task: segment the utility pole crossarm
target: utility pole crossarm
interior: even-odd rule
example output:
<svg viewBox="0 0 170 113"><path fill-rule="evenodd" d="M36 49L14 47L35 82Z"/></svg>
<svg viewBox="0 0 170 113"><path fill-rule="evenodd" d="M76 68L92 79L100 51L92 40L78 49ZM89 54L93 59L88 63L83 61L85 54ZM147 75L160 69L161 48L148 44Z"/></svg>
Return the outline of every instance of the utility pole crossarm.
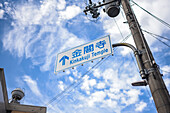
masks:
<svg viewBox="0 0 170 113"><path fill-rule="evenodd" d="M92 7L94 8L98 8L106 5L111 3L115 1L116 0L111 1L106 3L100 4L96 6ZM82 12L87 12L91 10L92 9L87 8Z"/></svg>

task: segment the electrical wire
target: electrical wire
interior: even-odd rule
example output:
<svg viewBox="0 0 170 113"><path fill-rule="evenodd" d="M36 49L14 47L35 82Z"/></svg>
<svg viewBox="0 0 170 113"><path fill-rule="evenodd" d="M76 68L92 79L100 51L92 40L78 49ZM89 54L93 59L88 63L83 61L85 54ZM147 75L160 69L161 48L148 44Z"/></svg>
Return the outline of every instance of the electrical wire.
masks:
<svg viewBox="0 0 170 113"><path fill-rule="evenodd" d="M92 18L94 19L88 17L88 15L92 16L88 13L87 12L86 17L87 19L92 22L97 23L99 19L99 17L95 18L96 19ZM92 1L89 0L89 3L87 3L87 0L84 0L85 5L88 6L89 6ZM91 6L93 4L92 2Z"/></svg>
<svg viewBox="0 0 170 113"><path fill-rule="evenodd" d="M115 22L118 29L123 39L125 39L127 38L124 38L124 37L117 23L115 19L114 18L114 22ZM134 63L137 70L139 71L134 59L131 53L130 54L130 55ZM131 34L130 33L130 35L131 35ZM128 36L129 36L129 35L128 34Z"/></svg>
<svg viewBox="0 0 170 113"><path fill-rule="evenodd" d="M123 8L122 7L121 5L120 7L122 10L119 11L121 11L121 14L124 20L126 20L125 17L124 13L123 12L123 11L122 12Z"/></svg>
<svg viewBox="0 0 170 113"><path fill-rule="evenodd" d="M147 31L147 32L145 31L147 30L142 30L145 32L151 35L151 36L155 38L159 41L166 45L166 46L170 47L170 46L155 36L151 33ZM163 98L162 100L164 101ZM158 36L158 35L157 34L157 36ZM159 92L159 94L160 94L160 93ZM162 97L161 96L161 98L162 98ZM153 101L152 102L153 104ZM155 104L154 103L154 105L155 105Z"/></svg>
<svg viewBox="0 0 170 113"><path fill-rule="evenodd" d="M121 41L122 43L126 41L132 34L131 33L128 35Z"/></svg>
<svg viewBox="0 0 170 113"><path fill-rule="evenodd" d="M72 88L67 94L71 92L83 82L83 79L81 79L81 81ZM104 61L110 57L110 55L106 57L105 58L105 59L99 60L103 62L98 62L99 64L94 67L96 68L101 65ZM65 96L66 96L68 95L64 95L62 98L57 101L58 104ZM91 74L93 71L92 69L92 71L87 74Z"/></svg>
<svg viewBox="0 0 170 113"><path fill-rule="evenodd" d="M131 53L130 54L132 59L134 63L137 70L139 71L139 69L138 69L134 59ZM119 30L122 37L123 37L123 36L119 27L116 22L115 20L115 22ZM146 86L145 87L146 89L149 97L151 97L151 95L150 95L148 90ZM132 35L130 34L126 37L130 37ZM152 100L152 104L155 105L153 102ZM122 15L123 17L123 14ZM124 17L124 19L125 19L125 18ZM125 39L126 39L126 38L125 37Z"/></svg>
<svg viewBox="0 0 170 113"><path fill-rule="evenodd" d="M72 86L73 88L69 92L71 92L75 87L74 85L79 82L80 80L82 80L83 77L91 71L95 67L103 60L102 58L99 62L97 62L92 68L89 69L88 71L85 72L82 76L76 80L65 89L54 97L50 101L45 104L44 104L44 106L49 106L49 105L60 97L61 97L57 102L61 101L67 95L63 96L64 93L66 93ZM75 86L77 87L80 83L78 85ZM63 97L61 97L62 95ZM40 111L41 111L41 108ZM74 87L73 87L74 86Z"/></svg>
<svg viewBox="0 0 170 113"><path fill-rule="evenodd" d="M89 21L96 23L98 22L99 18L99 17L95 19L90 19L87 14L86 17Z"/></svg>
<svg viewBox="0 0 170 113"><path fill-rule="evenodd" d="M130 54L132 59L134 64L135 64L135 66L138 72L139 72L139 70L137 64L135 62L134 58L130 52Z"/></svg>
<svg viewBox="0 0 170 113"><path fill-rule="evenodd" d="M153 37L164 44L165 45L169 47L170 47L170 45L169 45L158 38L152 35L151 36Z"/></svg>
<svg viewBox="0 0 170 113"><path fill-rule="evenodd" d="M96 68L101 65L104 61L110 57L111 56L109 56L105 57L102 61L101 59L97 64L99 65L94 65L95 69ZM71 92L71 91L77 87L83 82L83 79L81 79L82 81L80 82L71 89L67 94ZM127 36L121 41L122 43L126 41L131 35L130 33L128 36ZM60 98L57 102L58 103L67 95L64 95L64 96ZM114 51L116 51L116 48L113 48ZM89 74L93 72L92 71L90 72L89 73ZM101 61L103 62L100 62ZM85 73L85 75L86 75L86 74Z"/></svg>
<svg viewBox="0 0 170 113"><path fill-rule="evenodd" d="M47 106L63 95L65 93L68 91L70 92L82 83L83 80L82 79L86 74L91 73L90 71L94 70L92 69L98 66L96 65L100 66L99 65L104 62L108 57L109 59L109 56L108 56L104 58L104 60L101 60L98 62L90 69L86 72L78 79L71 84L65 89L60 93L58 94L54 97L47 103L44 105ZM121 32L119 27L116 22L115 20L115 22L119 30L119 32L120 32L123 39L121 42L125 42L131 35L131 34L128 35L124 38L122 33ZM62 100L66 95L63 97L59 99L61 100L58 100L58 102ZM69 90L71 87L72 89L69 91ZM115 47L114 50L115 51L116 51ZM81 81L81 82L78 81L82 80ZM77 85L75 84L78 83ZM100 61L104 61L102 62Z"/></svg>
<svg viewBox="0 0 170 113"><path fill-rule="evenodd" d="M143 45L146 51L146 54L150 63L150 65L153 65L152 61L154 60L154 59L151 52L149 47L144 36L143 35L142 31L139 24L134 12L135 11L131 8L133 13L132 14L133 18L134 16L134 21L139 32L139 34L141 38Z"/></svg>
<svg viewBox="0 0 170 113"><path fill-rule="evenodd" d="M169 71L167 71L160 69L162 71L166 73L170 73Z"/></svg>
<svg viewBox="0 0 170 113"><path fill-rule="evenodd" d="M147 33L156 39L161 42L165 45L169 47L170 47L170 45L169 45L161 40L151 33L145 30L142 30Z"/></svg>
<svg viewBox="0 0 170 113"><path fill-rule="evenodd" d="M145 86L145 90L146 90L149 97L150 99L152 97L148 90L147 86ZM155 109L156 107L154 103L153 100L151 100L152 106L153 104Z"/></svg>
<svg viewBox="0 0 170 113"><path fill-rule="evenodd" d="M170 41L170 39L168 38L166 38L162 36L152 33L148 31L142 29L142 31L143 31L149 34L154 35L161 38L166 40L169 41Z"/></svg>
<svg viewBox="0 0 170 113"><path fill-rule="evenodd" d="M91 68L80 77L80 78L75 81L64 90L62 92L58 94L47 103L44 105L47 106L54 101L64 94L66 92L73 86L77 83L79 82L77 81L79 81L87 74L95 67L104 59L102 59L98 62ZM71 91L72 91L72 90L71 89Z"/></svg>
<svg viewBox="0 0 170 113"><path fill-rule="evenodd" d="M124 39L123 35L114 17L114 21L122 37Z"/></svg>
<svg viewBox="0 0 170 113"><path fill-rule="evenodd" d="M145 9L132 0L130 1L132 2L137 6L140 8L153 17L166 26L170 28L170 24L161 19L154 15L150 12Z"/></svg>
<svg viewBox="0 0 170 113"><path fill-rule="evenodd" d="M87 0L84 0L85 5L89 5L87 3Z"/></svg>
<svg viewBox="0 0 170 113"><path fill-rule="evenodd" d="M98 62L91 68L86 72L78 79L71 84L64 90L60 93L58 94L54 97L47 103L44 105L47 106L63 95L65 93L72 87L74 86L75 87L68 92L70 92L76 87L82 83L78 81L82 80L83 77L91 71L94 70L92 69L98 66L96 65L100 66L99 65L105 61L105 60L109 58L109 56L108 56L102 59ZM121 42L123 42L127 40L131 35L130 33L128 36L124 38ZM57 101L61 101L64 97L59 100ZM79 83L76 85L74 84ZM117 50L115 49L114 49L115 51ZM102 60L103 62L101 62Z"/></svg>
<svg viewBox="0 0 170 113"><path fill-rule="evenodd" d="M103 58L103 60L100 60L100 61L95 64L97 65L92 66L96 68L101 65L104 61L110 57L111 56L106 56L108 57ZM80 82L71 89L68 93L69 93L74 89L77 87L83 82L83 79L78 79L77 82L80 80L82 80L81 82ZM131 35L131 34L127 35L121 42L122 43L126 41ZM64 95L64 96L60 98L57 102L58 103L67 95ZM89 74L91 74L93 70L93 68L91 72L89 71L88 75ZM112 49L115 51L118 49L114 48ZM81 76L80 78L82 78ZM101 63L101 61L102 61L102 62ZM85 75L86 75L86 74L85 73Z"/></svg>

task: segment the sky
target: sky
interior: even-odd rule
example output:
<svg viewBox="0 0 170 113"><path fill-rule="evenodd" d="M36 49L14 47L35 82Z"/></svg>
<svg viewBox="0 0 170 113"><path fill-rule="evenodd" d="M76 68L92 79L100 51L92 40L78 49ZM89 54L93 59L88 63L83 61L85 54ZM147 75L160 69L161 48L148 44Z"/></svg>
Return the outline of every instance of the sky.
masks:
<svg viewBox="0 0 170 113"><path fill-rule="evenodd" d="M16 88L21 88L25 93L25 97L21 100L21 104L27 104L47 107L47 113L133 113L156 113L156 109L148 86L135 87L130 84L134 82L142 80L132 51L125 47L119 47L114 50L114 54L103 59L99 59L86 63L82 66L77 66L72 69L68 69L63 72L54 73L54 71L57 54L75 47L92 41L107 35L110 35L111 41L112 44L122 42L122 40L130 34L130 31L121 5L120 14L114 18L110 18L107 14L102 11L104 7L99 9L100 15L99 17L95 22L89 13L87 16L82 12L86 6L86 0L79 1L75 0L0 0L0 68L4 68L8 94L9 99L11 99L11 91ZM163 78L168 89L170 92L170 54L169 47L156 39L145 32L143 32L152 52L156 62L159 66L163 75ZM155 34L168 38L170 37L170 29L148 14L131 2L132 7L140 24L141 28ZM156 16L170 24L169 16L170 14L169 0L150 0L148 4L148 0L133 0L138 4ZM131 36L124 42L134 44L132 36ZM169 44L168 40L160 39L167 44ZM96 4L99 0L91 0ZM64 90L66 92L61 94Z"/></svg>

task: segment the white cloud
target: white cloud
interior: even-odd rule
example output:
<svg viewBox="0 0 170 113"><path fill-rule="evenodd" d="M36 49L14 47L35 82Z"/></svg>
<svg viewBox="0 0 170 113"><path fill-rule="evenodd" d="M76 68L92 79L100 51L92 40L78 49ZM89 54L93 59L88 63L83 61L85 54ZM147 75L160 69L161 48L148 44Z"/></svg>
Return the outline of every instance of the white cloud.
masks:
<svg viewBox="0 0 170 113"><path fill-rule="evenodd" d="M68 75L71 73L70 70L66 70L65 73Z"/></svg>
<svg viewBox="0 0 170 113"><path fill-rule="evenodd" d="M63 10L66 6L66 1L64 0L58 0L57 6L58 10Z"/></svg>
<svg viewBox="0 0 170 113"><path fill-rule="evenodd" d="M77 77L81 77L81 75L82 77L81 72L79 72L76 68L75 66L75 68L71 70L73 75L73 76L77 78ZM87 74L84 78L88 77Z"/></svg>
<svg viewBox="0 0 170 113"><path fill-rule="evenodd" d="M68 20L73 18L78 15L81 11L80 7L74 5L72 6L67 6L65 11L63 11L59 12L60 16L59 18L64 19L68 19Z"/></svg>
<svg viewBox="0 0 170 113"><path fill-rule="evenodd" d="M57 20L58 19L53 17L57 16L56 8L57 2L56 0L47 0L43 2L42 3L40 6L36 6L38 5L31 3L33 2L28 2L24 4L20 5L18 5L14 11L15 12L8 12L11 13L14 19L17 20L17 24L21 25L19 26L27 25L40 24L44 25L49 24L55 24L55 20L56 22Z"/></svg>
<svg viewBox="0 0 170 113"><path fill-rule="evenodd" d="M100 78L102 75L99 69L94 69L93 74L95 77Z"/></svg>
<svg viewBox="0 0 170 113"><path fill-rule="evenodd" d="M89 95L89 97L85 97L83 100L85 101L84 105L88 104L89 107L92 107L100 105L102 107L106 109L111 109L118 113L120 113L122 109L126 107L127 106L132 105L139 101L139 95L141 95L141 91L136 89L133 89L130 85L132 81L134 81L138 80L139 77L138 76L132 77L132 76L127 74L123 74L124 72L119 73L117 69L107 68L109 69L105 69L102 73L102 71L100 72L101 74L99 78L97 83L96 83L95 87L90 87L89 83L86 81L90 80L90 78L86 78L86 79L83 83L82 87L84 91L88 91L85 93ZM124 66L120 65L124 68L126 68L128 67L130 62L128 62L123 65ZM128 72L126 71L125 73L128 73L132 71L132 70L134 71L134 69L129 69ZM97 100L97 98L101 98L96 96L102 96L101 99ZM113 65L118 66L115 61ZM94 78L98 76L95 76L95 74L97 73L92 73L94 74ZM98 90L102 90L102 92L98 91ZM89 91L91 91L92 92L88 94ZM136 73L136 72L133 72L133 74ZM93 88L97 88L97 91L96 89ZM101 94L97 93L100 92ZM117 109L114 109L115 108Z"/></svg>
<svg viewBox="0 0 170 113"><path fill-rule="evenodd" d="M159 35L160 35L164 32L165 32L167 27L166 27L157 20L151 16L135 5L134 4L133 9L138 19L140 24L142 27L143 28ZM160 18L168 23L170 23L170 21L168 15L169 6L168 3L170 1L166 0L162 3L162 2L163 1L159 0L154 1L152 0L149 5L147 1L134 1L137 3L145 9L150 12L156 16ZM155 41L157 39L152 38L154 37L148 36L146 37L149 44L152 45ZM159 9L164 9L160 11ZM153 5L150 5L151 4Z"/></svg>
<svg viewBox="0 0 170 113"><path fill-rule="evenodd" d="M127 95L121 99L122 103L126 104L127 107L128 105L136 103L138 101L138 96L141 94L140 90L136 90L136 89L131 89L127 91L124 91L125 94ZM126 96L127 96L127 97ZM126 97L126 98L125 97Z"/></svg>
<svg viewBox="0 0 170 113"><path fill-rule="evenodd" d="M58 86L61 91L65 90L64 89L64 86L63 81L59 81L59 82Z"/></svg>
<svg viewBox="0 0 170 113"><path fill-rule="evenodd" d="M0 9L0 19L2 19L4 14L4 10Z"/></svg>
<svg viewBox="0 0 170 113"><path fill-rule="evenodd" d="M96 80L95 79L91 79L90 81L89 79L89 83L92 88L95 84L96 86Z"/></svg>
<svg viewBox="0 0 170 113"><path fill-rule="evenodd" d="M93 93L92 93L88 100L88 105L89 107L93 107L96 101L97 102L103 102L105 97L106 97L106 93L102 91L98 91Z"/></svg>
<svg viewBox="0 0 170 113"><path fill-rule="evenodd" d="M124 56L128 55L132 50L129 48L128 47L124 47L122 51L119 52Z"/></svg>
<svg viewBox="0 0 170 113"><path fill-rule="evenodd" d="M134 110L137 111L142 112L145 107L147 107L147 103L146 103L142 101L140 103L135 105L136 109Z"/></svg>
<svg viewBox="0 0 170 113"><path fill-rule="evenodd" d="M153 102L153 97L152 96L149 98L150 102L154 103Z"/></svg>
<svg viewBox="0 0 170 113"><path fill-rule="evenodd" d="M82 85L81 88L83 90L87 91L88 95L90 90L92 88L93 90L93 86L97 85L96 84L96 80L94 79L89 79L89 77L85 77L84 76L85 80Z"/></svg>
<svg viewBox="0 0 170 113"><path fill-rule="evenodd" d="M59 51L69 50L68 49L68 48L73 47L76 45L77 46L84 43L85 41L81 39L80 39L74 35L70 33L70 35L66 29L62 32L65 34L62 35L68 35L64 37L68 38L63 40L68 40L66 41L65 42ZM66 32L64 32L64 31L65 31Z"/></svg>
<svg viewBox="0 0 170 113"><path fill-rule="evenodd" d="M166 75L164 76L168 75L167 71L168 73L170 69L170 66L168 65L166 65L160 68L163 70L163 75Z"/></svg>
<svg viewBox="0 0 170 113"><path fill-rule="evenodd" d="M58 4L59 5L56 0L49 0L42 2L41 6L38 6L32 2L30 2L20 5L16 5L16 8L8 12L13 18L15 20L12 25L13 26L13 30L9 31L9 32L3 39L3 46L5 50L9 50L12 54L16 56L21 57L25 56L27 58L31 58L32 61L34 65L41 65L40 67L41 71L47 71L52 69L53 67L57 52L60 52L76 45L79 45L85 42L84 40L79 38L73 34L69 32L66 28L63 27L64 21L64 19L59 19L59 14L56 10L56 4ZM80 10L81 9L77 6L72 5L74 6L68 6L64 14L68 13L68 15L67 19L69 18L70 19L79 14ZM60 0L61 4L63 4L62 0L61 2ZM6 7L6 11L8 7Z"/></svg>
<svg viewBox="0 0 170 113"><path fill-rule="evenodd" d="M112 92L108 92L107 94L109 98L117 101L118 100L125 96L125 95L118 90L116 90Z"/></svg>
<svg viewBox="0 0 170 113"><path fill-rule="evenodd" d="M79 37L72 33L65 27L68 20L78 17L81 11L80 6L72 5L70 6L66 5L66 0L45 0L47 1L42 1L40 7L30 2L27 4L18 5L13 12L8 11L7 13L10 13L15 20L12 25L14 29L10 31L3 40L3 47L8 50L13 54L19 57L25 57L31 59L34 65L38 65L42 71L50 71L53 67L54 63L57 53L68 49L84 43L87 41L83 36L83 39ZM110 108L112 112L120 113L122 109L129 105L135 105L137 109L133 108L137 111L143 110L145 106L144 102L139 102L139 95L141 95L141 90L133 89L129 84L139 79L137 71L135 67L129 62L124 63L123 65L118 65L124 61L120 60L115 60L111 68L111 61L109 61L108 66L105 65L101 67L103 69L95 69L92 76L86 76L84 82L82 83L81 90L87 92L85 94L75 89L78 93L82 93L81 94L75 98L77 99L74 104L66 103L65 104L65 100L62 104L53 106L54 113L58 110L60 112L66 110L61 105L67 106L67 105L71 106L71 110L75 110L75 106L81 105L81 110L77 108L76 110L81 113L88 112L84 110L86 107L90 111L96 111L92 108L98 108L95 106L101 105L100 109ZM97 25L101 23L106 34L111 34L112 43L116 43L123 39L121 36L114 20L110 18L105 14L101 12L101 21L94 25ZM152 19L148 16L145 16L144 12L134 7L135 12L137 12L139 20L142 26L147 29L153 29L156 34L158 33L160 34L165 30L160 30L161 27L158 22L154 21L156 24L153 28L152 23ZM120 13L115 19L120 28L122 32L124 37L130 33L129 29L128 24L123 24L124 20ZM35 80L32 80L32 78L26 75L24 76L24 80L28 85L33 92L37 95L41 95ZM80 77L83 70L74 69L70 71L66 71L66 73L71 75L67 78L68 82L72 82L76 78ZM58 78L51 81L61 90L64 90L64 86L67 85L61 81L62 76L56 77ZM146 1L142 1L147 8L152 9L158 9L158 2L157 5L151 5ZM122 55L126 55L132 50L124 48L121 52ZM169 19L168 14L162 14L165 20ZM129 38L126 42L133 44L133 39ZM143 104L143 108L135 104L136 102ZM169 84L170 79L165 79L165 84ZM154 43L154 39L150 39L149 36L150 44ZM169 67L163 67L162 69L169 71ZM169 3L169 1L165 0L163 5L167 6L165 2ZM50 88L51 92L55 93L54 89ZM168 13L167 7L163 10ZM80 99L80 95L83 96L83 99ZM161 0L155 0L157 1L162 2ZM130 64L131 68L128 68ZM120 69L124 67L124 70ZM158 49L153 48L157 51ZM70 110L68 107L67 110ZM106 69L106 67L110 67ZM51 111L48 112L52 113Z"/></svg>
<svg viewBox="0 0 170 113"><path fill-rule="evenodd" d="M170 93L170 78L165 78L164 81L167 88Z"/></svg>
<svg viewBox="0 0 170 113"><path fill-rule="evenodd" d="M105 81L105 83L112 83L113 81L117 81L118 79L118 74L117 70L114 70L110 68L108 69L106 69L103 74L103 77Z"/></svg>
<svg viewBox="0 0 170 113"><path fill-rule="evenodd" d="M69 75L69 80L72 82L75 80L70 76Z"/></svg>
<svg viewBox="0 0 170 113"><path fill-rule="evenodd" d="M103 10L101 13L101 20L103 24L103 28L105 32L106 33L111 35L111 41L114 42L119 42L126 36L130 33L130 31L128 25L129 24L125 24L122 22L126 21L121 15L120 13L119 16L115 18L113 18L106 16L108 14L103 13ZM121 30L122 35L120 33ZM120 32L119 30L120 28ZM123 37L121 36L123 35Z"/></svg>
<svg viewBox="0 0 170 113"><path fill-rule="evenodd" d="M170 90L170 77L168 71L169 73L170 67L169 65L166 65L162 67L161 68L160 72L161 70L164 76L163 75L163 79L168 90L169 92Z"/></svg>
<svg viewBox="0 0 170 113"><path fill-rule="evenodd" d="M35 80L31 80L33 79L29 76L27 75L25 75L24 74L23 79L27 84L33 93L37 96L41 96L42 98L42 94L41 94L36 81Z"/></svg>
<svg viewBox="0 0 170 113"><path fill-rule="evenodd" d="M3 6L1 2L0 5L1 9Z"/></svg>
<svg viewBox="0 0 170 113"><path fill-rule="evenodd" d="M8 2L4 2L5 6L6 5L10 4Z"/></svg>
<svg viewBox="0 0 170 113"><path fill-rule="evenodd" d="M117 108L118 104L117 106L117 101L114 101L110 99L108 99L104 101L104 106L107 106L113 109L119 109Z"/></svg>
<svg viewBox="0 0 170 113"><path fill-rule="evenodd" d="M128 24L124 24L123 22L125 22L125 16L123 11L115 18L111 18L107 16L108 15L102 12L104 11L101 11L101 20L99 21L103 22L103 28L105 32L106 33L111 35L112 42L116 43L121 41L123 39L121 35L122 32L124 39L130 32ZM132 7L140 24L142 28L152 32L153 33L160 35L168 31L168 28L163 25L157 20L145 12L137 6L136 5L132 5ZM149 5L147 1L134 1L136 2L147 10L168 23L170 23L169 16L169 4L168 6L169 1L167 0L163 1L165 2L163 4L161 0L157 0L155 1L151 1ZM156 39L151 36L146 34L145 37L149 45L153 45L155 43ZM129 51L126 46L125 48L124 46L123 51L121 51L122 56L123 55L128 55L126 54L130 52ZM135 45L132 37L125 42L131 43L129 44ZM159 9L164 9L160 11ZM118 24L119 28L118 30L118 28L117 26ZM113 22L116 20L116 22L117 23ZM122 15L123 13L124 17ZM150 5L151 4L153 5ZM120 32L121 31L121 34Z"/></svg>
<svg viewBox="0 0 170 113"><path fill-rule="evenodd" d="M105 83L101 82L99 83L98 83L96 87L99 89L104 89L106 87Z"/></svg>

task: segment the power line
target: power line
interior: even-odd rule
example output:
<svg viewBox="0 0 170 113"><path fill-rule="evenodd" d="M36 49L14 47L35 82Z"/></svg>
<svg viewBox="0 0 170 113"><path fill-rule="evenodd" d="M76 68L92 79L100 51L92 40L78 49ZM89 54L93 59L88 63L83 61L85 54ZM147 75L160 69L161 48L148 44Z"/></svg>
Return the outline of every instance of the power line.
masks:
<svg viewBox="0 0 170 113"><path fill-rule="evenodd" d="M87 5L87 0L84 0L85 5Z"/></svg>
<svg viewBox="0 0 170 113"><path fill-rule="evenodd" d="M170 47L170 46L158 38L152 35L151 36L153 37L164 44L165 45L169 47Z"/></svg>
<svg viewBox="0 0 170 113"><path fill-rule="evenodd" d="M44 105L47 106L63 95L65 93L73 86L75 87L68 92L70 92L76 87L82 83L78 81L82 80L82 78L92 70L94 69L92 68L95 68L98 64L98 66L106 60L106 59L110 57L108 56L103 59L105 60L102 59L98 62L90 69L82 75L79 79L75 81L71 84L64 90L60 93L58 94L54 97L47 103ZM127 40L131 35L130 33L128 36L124 38L121 42L123 42ZM60 102L64 97L59 100ZM76 85L74 84L79 83ZM117 50L115 49L114 49L115 51ZM103 62L101 62L102 60Z"/></svg>
<svg viewBox="0 0 170 113"><path fill-rule="evenodd" d="M125 37L121 42L121 43L126 42L127 39L131 37L129 36L133 35L131 33Z"/></svg>
<svg viewBox="0 0 170 113"><path fill-rule="evenodd" d="M146 90L149 97L150 99L152 97L148 90L147 86L145 86L145 90ZM151 100L152 105L155 107L155 103L154 105L153 100Z"/></svg>
<svg viewBox="0 0 170 113"><path fill-rule="evenodd" d="M117 23L115 19L114 18L114 22L115 22L118 29L123 39L123 40L127 38L124 38L124 37ZM134 63L137 70L139 71L134 59L131 53L130 52L131 59L132 57L133 63ZM129 38L131 35L130 33L130 36L128 35Z"/></svg>
<svg viewBox="0 0 170 113"><path fill-rule="evenodd" d="M169 45L161 40L151 33L145 30L142 30L147 33L156 39L161 42L165 45L169 47L170 47L170 45Z"/></svg>
<svg viewBox="0 0 170 113"><path fill-rule="evenodd" d="M74 89L80 85L83 81L83 79L81 79L81 81L76 85L68 92L67 93L67 94L73 91L73 89ZM96 68L102 64L105 60L109 58L111 56L108 56L104 59L99 61L103 61L103 62L99 62L98 61L99 65L96 65ZM57 101L58 104L66 95L65 94L62 98ZM94 71L92 71L87 74L90 74Z"/></svg>
<svg viewBox="0 0 170 113"><path fill-rule="evenodd" d="M126 21L125 16L122 10L120 10L121 12L121 14L124 20ZM123 9L121 6L119 7L122 9Z"/></svg>
<svg viewBox="0 0 170 113"><path fill-rule="evenodd" d="M86 17L89 21L96 23L98 22L99 18L99 17L95 19L90 19L87 14Z"/></svg>
<svg viewBox="0 0 170 113"><path fill-rule="evenodd" d="M74 88L77 87L78 85L81 84L81 82L79 82L81 80L83 81L82 79L84 76L94 69L93 68L95 68L98 65L99 66L101 63L103 63L106 59L109 58L109 56L105 57L105 59L103 58L98 62L91 68L86 72L80 78L73 82L72 84L70 84L66 89L62 91L62 92L56 95L54 98L51 99L47 104L44 105L47 106L57 99L65 93L73 86L73 89L70 90L69 92L71 92ZM74 84L78 83L77 85ZM103 62L100 62L103 61ZM79 82L79 83L78 83ZM75 85L75 86L74 85Z"/></svg>
<svg viewBox="0 0 170 113"><path fill-rule="evenodd" d="M122 37L124 40L123 35L114 17L114 21Z"/></svg>
<svg viewBox="0 0 170 113"><path fill-rule="evenodd" d="M145 68L148 72L146 76L142 76L142 79L146 79L150 88L153 99L155 103L156 108L158 112L162 112L163 111L167 113L168 112L170 112L169 106L170 104L170 99L167 88L166 87L159 71L157 67L153 66L154 62L151 61L154 61L154 58L146 41L145 38L142 33L137 19L136 18L134 13L133 12L131 6L130 8L129 0L122 0L122 5L124 9L124 11L126 15L128 22L129 25L131 29L130 29L132 33L136 33L136 35L133 35L133 37L135 41L136 46L139 50L140 51L144 52L145 50L146 54L142 54L142 56L140 56L141 63L143 64L144 68L141 69L143 69ZM155 70L153 71L149 70L151 69ZM168 27L170 28L170 24ZM146 71L142 72L145 73L145 72ZM146 63L147 61L147 65ZM163 96L160 96L161 95Z"/></svg>
<svg viewBox="0 0 170 113"><path fill-rule="evenodd" d="M58 94L53 98L46 104L44 105L47 106L57 99L61 96L73 86L79 81L87 74L97 65L103 60L101 60L95 64L92 68L87 71L78 79L71 84L64 90L60 93Z"/></svg>
<svg viewBox="0 0 170 113"><path fill-rule="evenodd" d="M149 34L154 35L163 39L170 41L170 39L168 38L166 38L162 36L152 33L148 31L142 29L142 31L143 31Z"/></svg>
<svg viewBox="0 0 170 113"><path fill-rule="evenodd" d="M108 59L110 56L105 57L103 60L101 60L98 63L96 63L96 65L94 65L93 67L97 68L98 66L100 66L105 60ZM67 94L70 93L71 91L77 87L83 82L83 79L79 79L77 81L78 84L73 87ZM127 35L121 42L125 42L131 36L131 34ZM65 95L58 100L57 103L60 102L66 95ZM116 51L116 48L113 48L114 51ZM88 74L91 74L93 70L91 72L89 71L89 73ZM78 83L79 80L82 80ZM82 78L81 76L80 78ZM101 62L102 61L102 62ZM85 74L86 75L86 74Z"/></svg>
<svg viewBox="0 0 170 113"><path fill-rule="evenodd" d="M167 71L160 69L162 71L166 73L170 73L169 71Z"/></svg>
<svg viewBox="0 0 170 113"><path fill-rule="evenodd" d="M166 26L170 28L170 24L169 24L163 20L154 15L150 12L145 9L132 0L131 1L140 8L153 17L159 21Z"/></svg>
<svg viewBox="0 0 170 113"><path fill-rule="evenodd" d="M64 90L60 93L58 94L47 103L44 105L47 106L63 95L65 93L72 87L74 88L69 91L70 92L79 85L82 83L78 81L82 80L82 78L92 70L94 69L92 68L94 68L98 65L99 66L101 61L102 61L101 59L100 61L96 63L93 67L83 74L79 79L75 81L71 84ZM121 34L123 39L121 42L125 42L131 35L132 34L127 35L124 39L123 34ZM102 64L104 61L105 60L109 57L106 57L103 61ZM121 33L120 29L119 27L119 30ZM116 51L115 47L114 50L115 51ZM63 99L61 97L61 99L59 101ZM76 85L74 84L79 83Z"/></svg>
<svg viewBox="0 0 170 113"><path fill-rule="evenodd" d="M64 93L67 93L67 91L69 91L68 93L70 93L72 90L82 83L78 81L82 80L82 79L85 75L88 74L90 71L93 70L93 68L95 68L99 64L101 63L101 61L105 61L102 59L98 62L95 65L87 71L79 78L73 82L72 84L70 84L68 87L54 97L48 102L44 106L49 106L53 102L58 99L59 97L61 97L57 102L61 101L66 95L62 97L61 97ZM69 90L71 87L74 87L70 91ZM74 84L78 83L77 85ZM108 59L108 56L107 56ZM40 111L41 111L41 108ZM107 60L105 59L105 60ZM78 82L79 82L79 83ZM75 86L74 85L75 85Z"/></svg>

